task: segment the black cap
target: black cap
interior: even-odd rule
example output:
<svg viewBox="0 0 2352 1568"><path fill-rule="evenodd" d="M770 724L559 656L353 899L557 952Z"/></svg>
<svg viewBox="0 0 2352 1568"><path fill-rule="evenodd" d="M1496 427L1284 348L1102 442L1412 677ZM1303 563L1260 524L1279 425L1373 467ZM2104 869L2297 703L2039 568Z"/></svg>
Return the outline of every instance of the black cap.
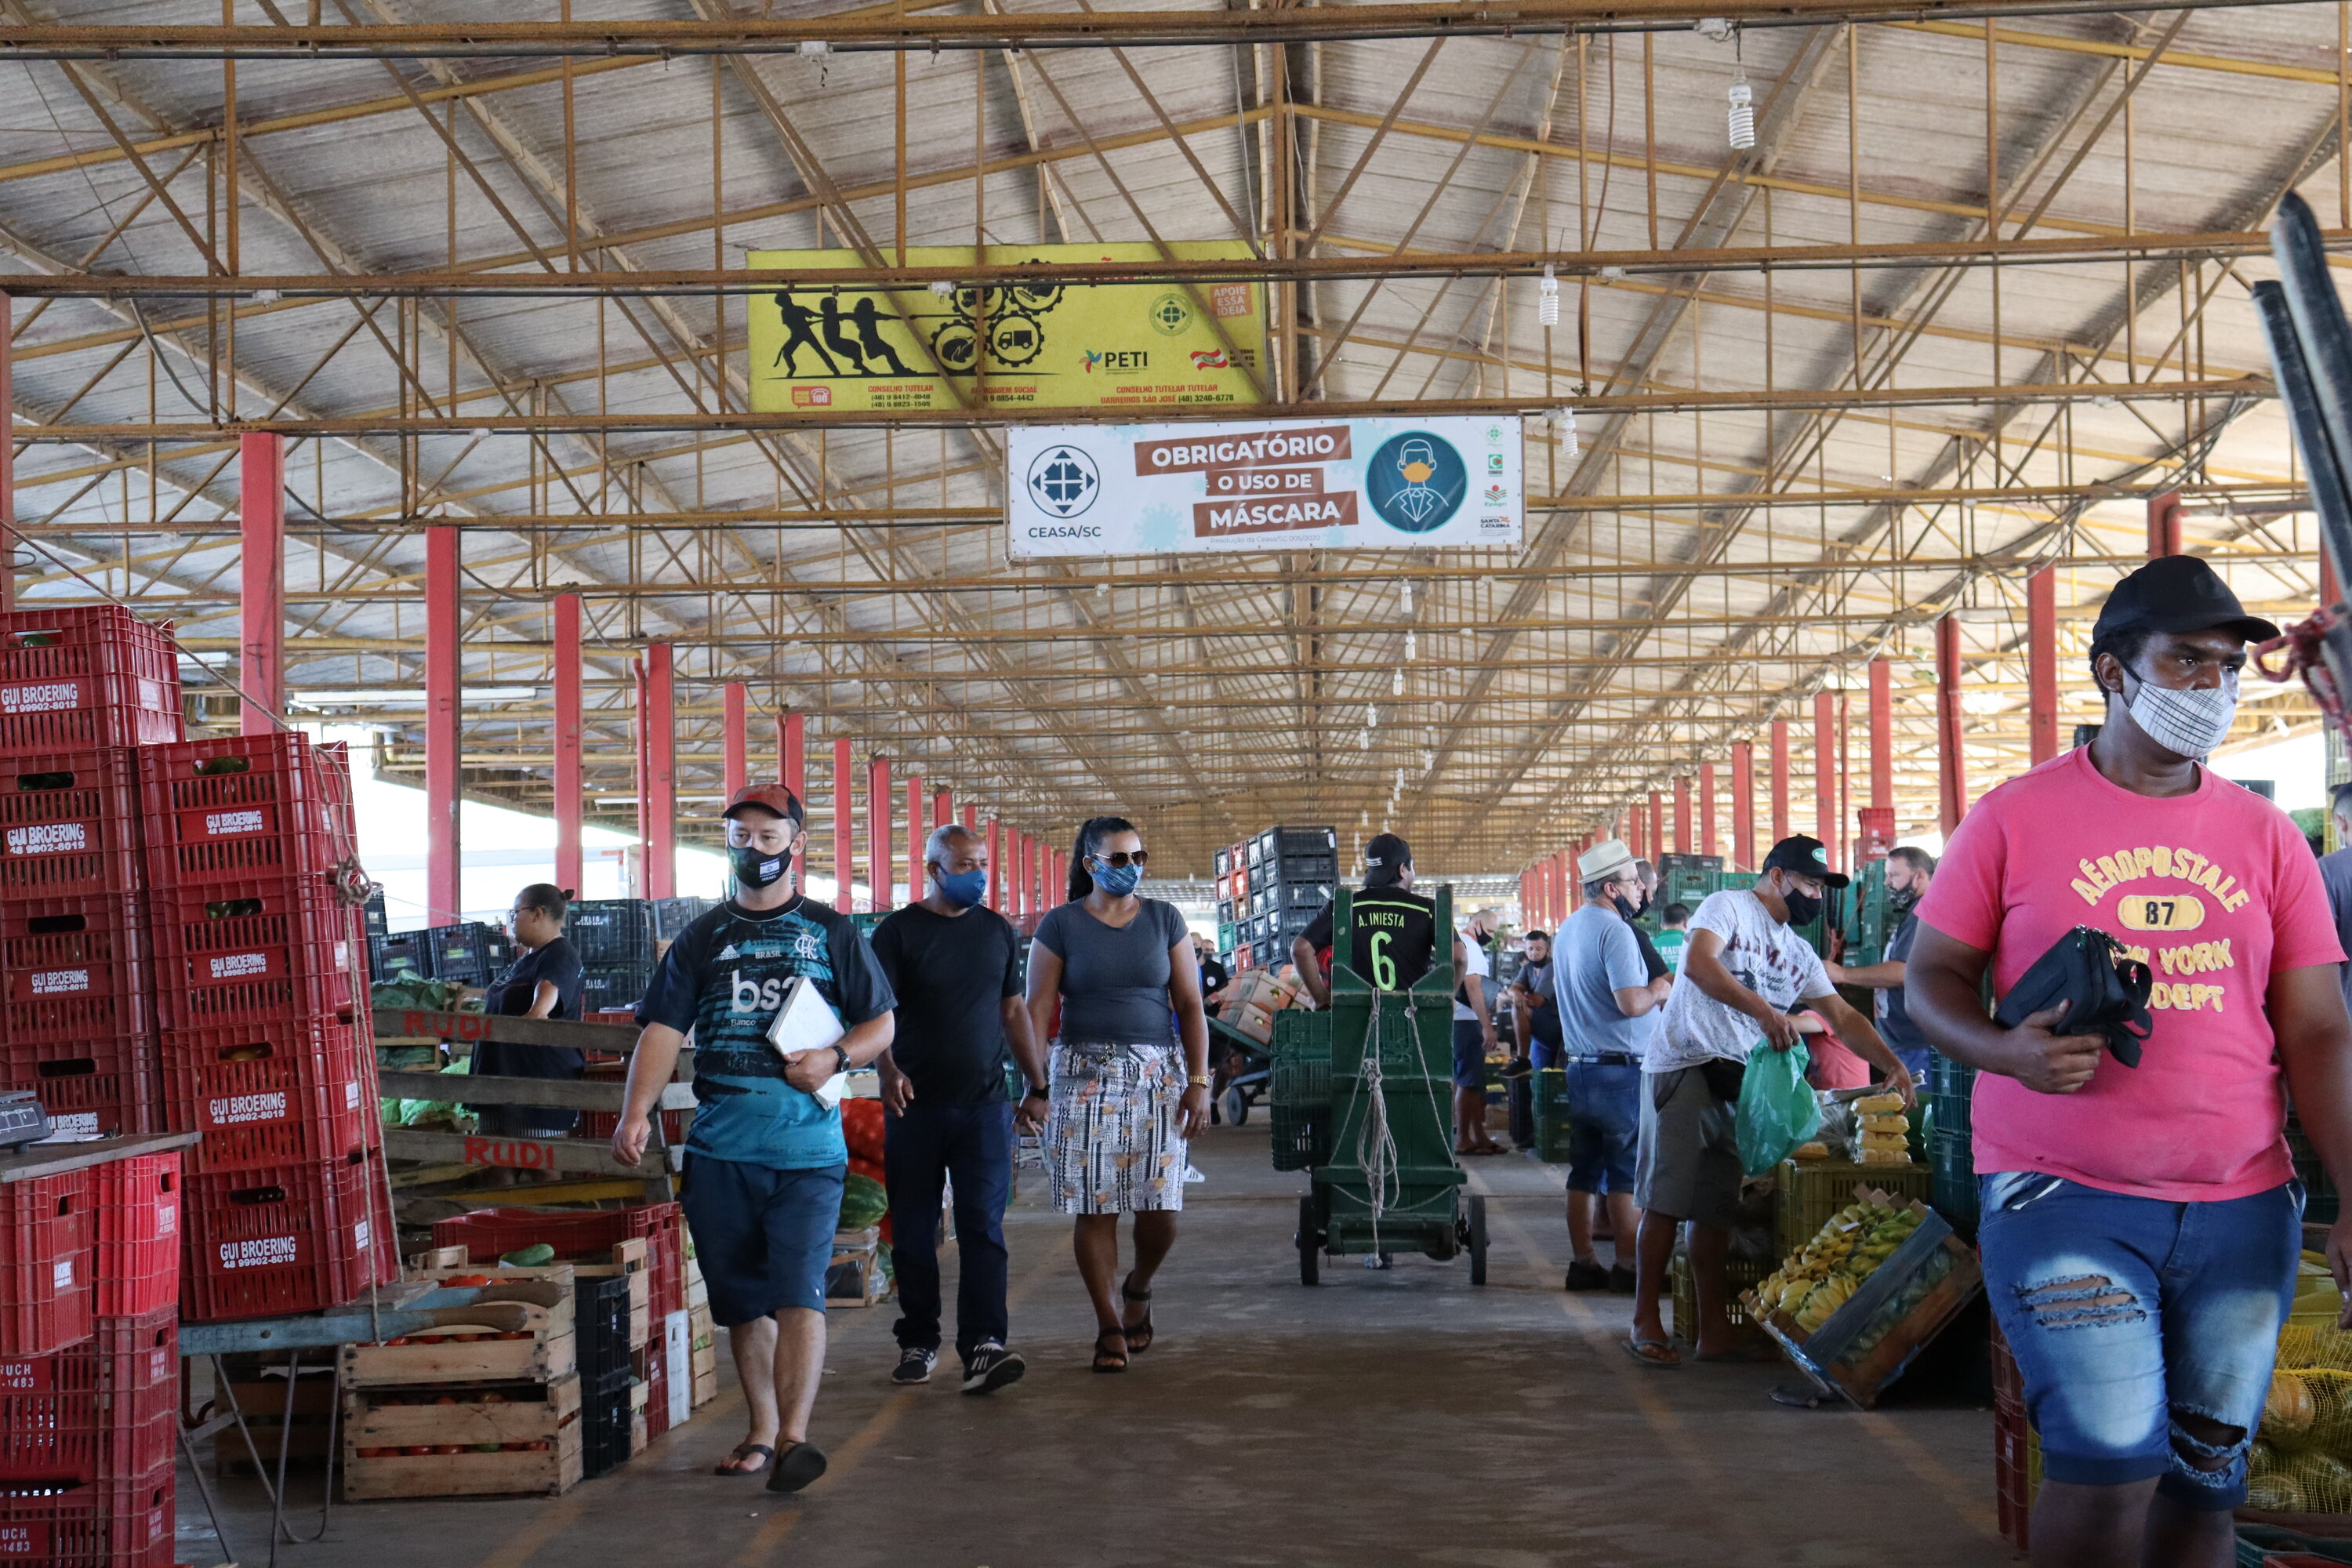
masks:
<svg viewBox="0 0 2352 1568"><path fill-rule="evenodd" d="M1412 864L1411 847L1404 839L1394 834L1381 833L1367 842L1362 852L1367 869L1363 885L1368 889L1395 886L1400 880L1402 868Z"/></svg>
<svg viewBox="0 0 2352 1568"><path fill-rule="evenodd" d="M1849 877L1831 870L1826 847L1816 838L1803 835L1795 835L1782 839L1774 845L1764 859L1763 868L1769 870L1777 868L1820 879L1829 888L1843 888L1848 885Z"/></svg>
<svg viewBox="0 0 2352 1568"><path fill-rule="evenodd" d="M805 822L804 806L795 795L782 784L750 784L734 793L722 813L722 817L732 818L742 807L757 805L803 826Z"/></svg>
<svg viewBox="0 0 2352 1568"><path fill-rule="evenodd" d="M2250 642L2263 642L2281 635L2278 626L2267 620L2248 615L2229 584L2201 558L2186 555L2158 557L2123 578L2111 591L2095 624L2095 641L2114 632L2142 629L2170 634L2225 629Z"/></svg>

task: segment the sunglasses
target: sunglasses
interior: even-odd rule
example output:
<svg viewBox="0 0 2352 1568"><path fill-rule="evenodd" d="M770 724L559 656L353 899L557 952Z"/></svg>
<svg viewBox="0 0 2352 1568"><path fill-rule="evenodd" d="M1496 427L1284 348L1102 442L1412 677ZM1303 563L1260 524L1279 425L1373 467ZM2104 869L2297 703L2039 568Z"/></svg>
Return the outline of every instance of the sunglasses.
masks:
<svg viewBox="0 0 2352 1568"><path fill-rule="evenodd" d="M1141 868L1148 864L1149 851L1140 849L1130 854L1126 852L1097 853L1091 858L1110 869L1125 868L1130 866Z"/></svg>

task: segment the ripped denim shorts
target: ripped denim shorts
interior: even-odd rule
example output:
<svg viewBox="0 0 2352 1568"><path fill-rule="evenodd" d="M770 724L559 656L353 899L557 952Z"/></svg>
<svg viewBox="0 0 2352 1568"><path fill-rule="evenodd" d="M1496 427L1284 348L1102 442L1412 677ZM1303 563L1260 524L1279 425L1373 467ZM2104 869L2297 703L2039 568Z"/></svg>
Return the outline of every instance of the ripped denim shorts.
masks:
<svg viewBox="0 0 2352 1568"><path fill-rule="evenodd" d="M2301 1187L2293 1182L2239 1200L2177 1203L2111 1193L2037 1172L1983 1174L1979 1244L1990 1303L2023 1375L2029 1417L2041 1436L2045 1476L2058 1482L2101 1487L2159 1478L2159 1490L2191 1509L2220 1510L2242 1506L2247 1492L2247 1453L2265 1402L2280 1329L2291 1301L2300 1246Z"/></svg>

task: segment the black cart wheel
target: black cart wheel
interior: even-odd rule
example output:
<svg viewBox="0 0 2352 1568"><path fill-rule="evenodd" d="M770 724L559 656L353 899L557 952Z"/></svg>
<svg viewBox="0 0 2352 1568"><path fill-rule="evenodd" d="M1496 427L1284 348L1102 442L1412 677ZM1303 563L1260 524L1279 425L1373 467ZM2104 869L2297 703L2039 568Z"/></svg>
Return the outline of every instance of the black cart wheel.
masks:
<svg viewBox="0 0 2352 1568"><path fill-rule="evenodd" d="M1470 1259L1470 1281L1475 1287L1486 1284L1488 1252L1488 1230L1486 1199L1484 1195L1471 1195L1468 1200L1468 1248Z"/></svg>
<svg viewBox="0 0 2352 1568"><path fill-rule="evenodd" d="M1311 1287L1318 1284L1322 1238L1318 1226L1315 1202L1310 1193L1300 1198L1299 1219L1296 1240L1299 1257L1299 1272L1302 1285Z"/></svg>
<svg viewBox="0 0 2352 1568"><path fill-rule="evenodd" d="M1224 1123L1235 1126L1245 1124L1250 1108L1250 1099L1239 1086L1227 1088L1223 1096L1222 1110Z"/></svg>

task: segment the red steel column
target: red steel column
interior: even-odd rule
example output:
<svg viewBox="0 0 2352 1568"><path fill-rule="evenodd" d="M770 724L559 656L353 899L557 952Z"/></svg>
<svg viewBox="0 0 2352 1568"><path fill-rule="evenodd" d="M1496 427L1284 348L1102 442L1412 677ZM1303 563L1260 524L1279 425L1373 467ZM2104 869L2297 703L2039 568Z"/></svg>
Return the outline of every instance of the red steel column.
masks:
<svg viewBox="0 0 2352 1568"><path fill-rule="evenodd" d="M1937 686L1937 743L1940 827L1947 837L1954 831L1968 808L1965 762L1961 752L1962 724L1960 696L1961 660L1958 622L1948 614L1935 623Z"/></svg>
<svg viewBox="0 0 2352 1568"><path fill-rule="evenodd" d="M1715 765L1709 762L1700 763L1698 773L1699 783L1699 838L1696 853L1702 856L1715 856L1719 854L1717 826Z"/></svg>
<svg viewBox="0 0 2352 1568"><path fill-rule="evenodd" d="M779 781L806 805L808 796L806 788L804 715L788 712L778 714Z"/></svg>
<svg viewBox="0 0 2352 1568"><path fill-rule="evenodd" d="M2044 568L2030 575L2027 584L2029 729L2030 762L2036 764L2053 760L2060 753L2054 589L2054 568Z"/></svg>
<svg viewBox="0 0 2352 1568"><path fill-rule="evenodd" d="M993 911L1003 912L1003 892L1004 877L1003 863L1000 858L1002 837L999 821L992 816L985 825L984 840L989 869L985 906Z"/></svg>
<svg viewBox="0 0 2352 1568"><path fill-rule="evenodd" d="M240 734L268 735L284 726L284 438L277 434L258 432L240 436L240 657L238 682L248 701L240 702ZM10 535L0 546L13 552L14 538Z"/></svg>
<svg viewBox="0 0 2352 1568"><path fill-rule="evenodd" d="M1644 858L1643 832L1644 823L1644 813L1638 803L1631 808L1626 837L1627 848L1635 858Z"/></svg>
<svg viewBox="0 0 2352 1568"><path fill-rule="evenodd" d="M1675 853L1685 855L1692 854L1692 811L1691 781L1687 775L1678 775L1674 780L1674 841Z"/></svg>
<svg viewBox="0 0 2352 1568"><path fill-rule="evenodd" d="M1838 865L1837 754L1834 693L1825 689L1817 692L1813 702L1815 763L1815 836L1825 847L1833 868Z"/></svg>
<svg viewBox="0 0 2352 1568"><path fill-rule="evenodd" d="M1893 807L1893 748L1891 693L1891 667L1887 659L1874 658L1868 665L1868 718L1871 760L1870 805L1874 811L1890 811Z"/></svg>
<svg viewBox="0 0 2352 1568"><path fill-rule="evenodd" d="M870 911L887 910L896 893L892 824L893 810L887 758L877 756L869 760L867 784L867 873L870 891L866 908Z"/></svg>
<svg viewBox="0 0 2352 1568"><path fill-rule="evenodd" d="M926 801L923 776L919 773L908 775L907 789L907 810L908 902L919 901L923 895L926 880L923 860L928 827L925 818Z"/></svg>
<svg viewBox="0 0 2352 1568"><path fill-rule="evenodd" d="M2152 559L2182 553L2182 500L2179 489L2170 489L2149 497L2147 502L2147 555Z"/></svg>
<svg viewBox="0 0 2352 1568"><path fill-rule="evenodd" d="M838 912L853 912L854 846L853 761L851 741L840 737L834 742L832 811L833 847L833 872L836 886L835 907Z"/></svg>
<svg viewBox="0 0 2352 1568"><path fill-rule="evenodd" d="M1789 836L1790 806L1790 771L1788 721L1783 718L1775 718L1770 723L1770 826L1773 844Z"/></svg>
<svg viewBox="0 0 2352 1568"><path fill-rule="evenodd" d="M13 303L9 296L0 292L0 419L12 423L12 356ZM0 524L14 525L13 438L0 438ZM13 561L16 542L13 533L0 540L0 612L12 611L16 608Z"/></svg>
<svg viewBox="0 0 2352 1568"><path fill-rule="evenodd" d="M1653 788L1648 795L1649 823L1647 828L1647 836L1651 847L1649 857L1654 862L1667 850L1666 820L1662 793Z"/></svg>
<svg viewBox="0 0 2352 1568"><path fill-rule="evenodd" d="M947 826L954 820L951 789L942 788L933 792L931 826L936 827Z"/></svg>
<svg viewBox="0 0 2352 1568"><path fill-rule="evenodd" d="M1727 863L1734 868L1746 869L1754 864L1754 789L1752 742L1744 740L1734 742L1731 749L1732 842Z"/></svg>
<svg viewBox="0 0 2352 1568"><path fill-rule="evenodd" d="M674 650L668 644L651 644L646 648L646 724L648 784L646 797L649 819L645 837L646 897L653 900L676 897L676 727Z"/></svg>
<svg viewBox="0 0 2352 1568"><path fill-rule="evenodd" d="M652 769L650 752L650 726L645 721L648 707L647 674L643 658L632 660L635 811L639 837L625 897L643 899L651 896L647 889L651 815L650 794Z"/></svg>
<svg viewBox="0 0 2352 1568"><path fill-rule="evenodd" d="M976 805L967 803L961 809L961 826L968 831L975 833L979 832L979 823Z"/></svg>
<svg viewBox="0 0 2352 1568"><path fill-rule="evenodd" d="M730 800L749 783L748 690L743 683L730 682L723 686L722 789L723 800Z"/></svg>
<svg viewBox="0 0 2352 1568"><path fill-rule="evenodd" d="M585 879L583 832L584 804L582 750L583 713L583 671L581 651L582 600L576 593L557 595L552 605L554 722L553 802L556 832L555 879L559 887L577 892Z"/></svg>
<svg viewBox="0 0 2352 1568"><path fill-rule="evenodd" d="M1013 829L1013 906L1010 916L1016 921L1025 919L1034 907L1032 886L1032 867L1033 843L1026 831Z"/></svg>
<svg viewBox="0 0 2352 1568"><path fill-rule="evenodd" d="M459 563L461 534L454 526L426 528L425 596L425 779L427 800L426 848L426 924L456 924L461 910L460 838L461 737L462 719Z"/></svg>

